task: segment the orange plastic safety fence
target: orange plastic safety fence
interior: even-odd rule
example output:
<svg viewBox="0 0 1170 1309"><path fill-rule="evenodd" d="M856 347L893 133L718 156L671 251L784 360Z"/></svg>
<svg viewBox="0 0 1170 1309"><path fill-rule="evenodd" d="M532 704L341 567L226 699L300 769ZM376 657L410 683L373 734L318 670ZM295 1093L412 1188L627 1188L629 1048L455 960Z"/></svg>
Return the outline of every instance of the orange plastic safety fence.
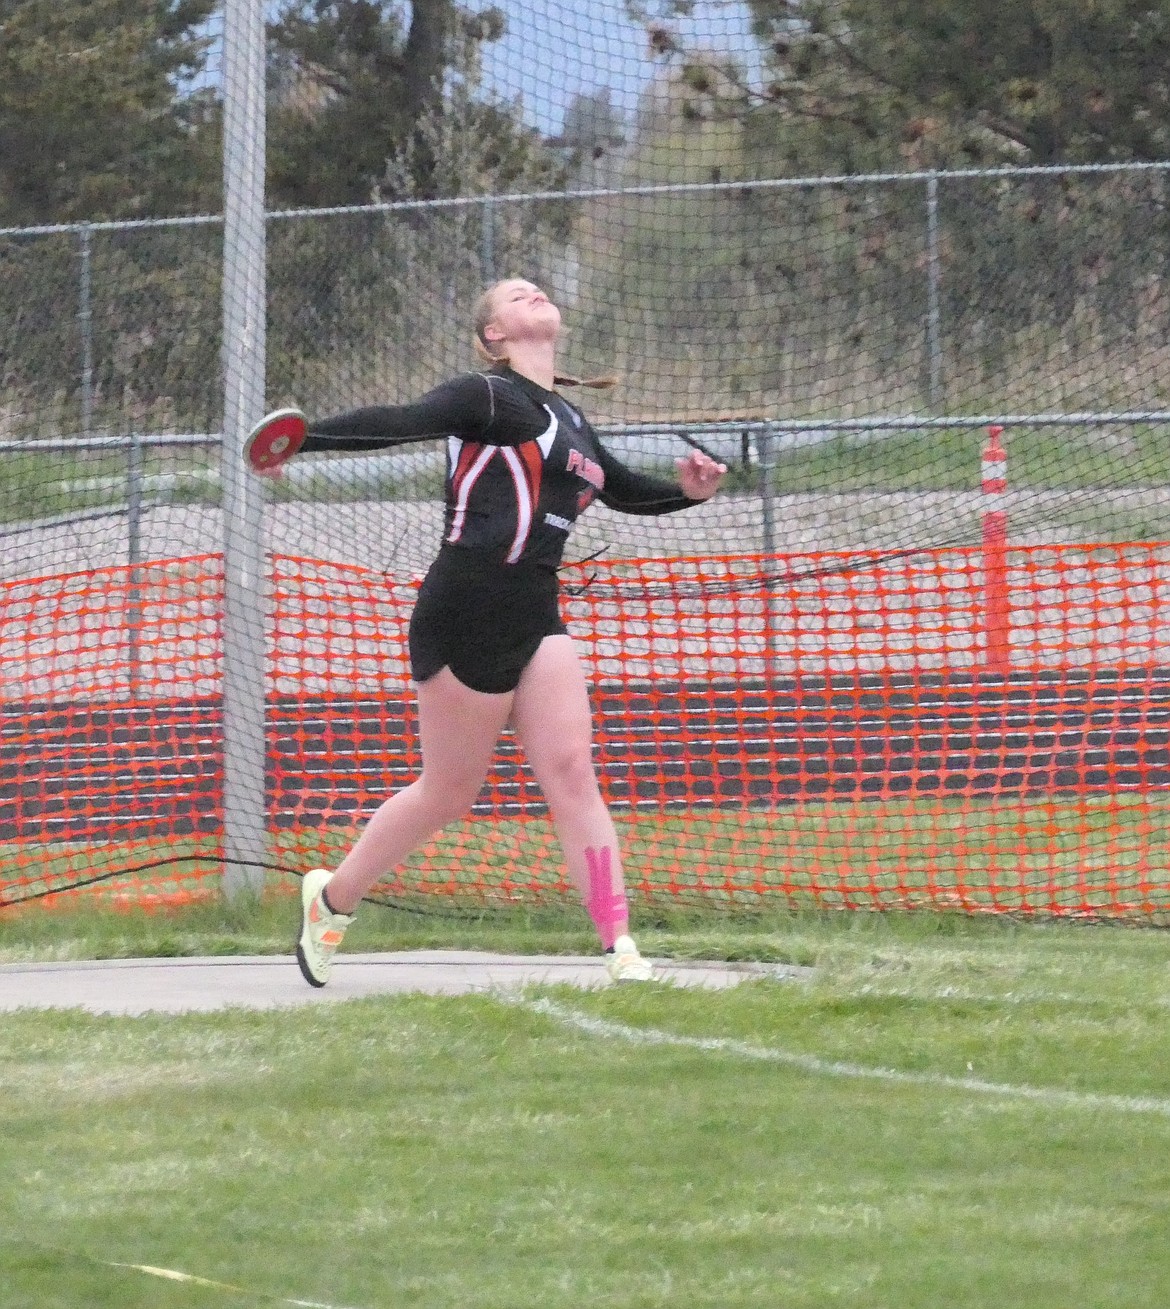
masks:
<svg viewBox="0 0 1170 1309"><path fill-rule="evenodd" d="M223 566L220 556L207 555L11 582L3 587L0 625L0 904L93 882L135 905L180 900L211 886L222 867L222 734L215 716L222 683Z"/></svg>
<svg viewBox="0 0 1170 1309"><path fill-rule="evenodd" d="M1162 920L1170 907L1170 545L1011 548L998 563L1007 587L992 596L982 550L952 549L889 555L727 556L585 564L564 570L564 609L595 691L597 771L621 832L629 888L642 901L749 909L796 902L854 908L931 907ZM214 893L223 862L222 561L212 555L7 584L0 616L0 904L96 883L104 894L136 905ZM419 769L405 638L415 588L350 565L276 555L271 564L265 752L271 866L296 870L337 861L367 814ZM471 818L436 839L378 889L384 896L438 905L554 900L571 894L540 794L507 736ZM1009 640L988 641L1001 620Z"/></svg>

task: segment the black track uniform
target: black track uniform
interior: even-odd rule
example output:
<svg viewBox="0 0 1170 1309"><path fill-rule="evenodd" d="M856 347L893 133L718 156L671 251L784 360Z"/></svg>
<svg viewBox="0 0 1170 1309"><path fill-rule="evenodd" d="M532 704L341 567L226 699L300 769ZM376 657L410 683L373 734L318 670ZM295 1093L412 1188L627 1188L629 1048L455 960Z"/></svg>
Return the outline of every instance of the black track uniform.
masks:
<svg viewBox="0 0 1170 1309"><path fill-rule="evenodd" d="M369 451L445 436L447 444L446 508L443 544L421 587L410 625L411 674L421 683L447 665L462 683L480 692L511 692L544 637L566 632L559 613L557 571L572 524L594 498L618 511L656 515L694 505L675 484L631 470L609 455L578 408L506 367L489 372L464 374L442 384L411 405L365 408L311 424L302 451Z"/></svg>

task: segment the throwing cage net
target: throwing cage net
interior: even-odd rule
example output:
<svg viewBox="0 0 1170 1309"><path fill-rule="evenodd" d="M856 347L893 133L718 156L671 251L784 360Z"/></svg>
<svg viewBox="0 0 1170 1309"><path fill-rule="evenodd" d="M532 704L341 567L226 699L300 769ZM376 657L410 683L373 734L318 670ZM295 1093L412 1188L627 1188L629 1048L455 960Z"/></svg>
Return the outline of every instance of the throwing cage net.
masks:
<svg viewBox="0 0 1170 1309"><path fill-rule="evenodd" d="M494 7L283 4L262 30L254 4L208 10L176 97L195 141L224 141L225 211L24 225L0 231L0 532L0 905L89 894L120 904L177 903L240 888L289 890L307 868L335 865L375 806L420 768L405 636L417 585L442 539L443 442L372 455L298 456L278 480L248 477L239 458L245 431L265 409L297 404L311 416L408 399L475 364L469 316L480 289L505 275L536 280L563 310L562 364L576 374L619 373L614 391L573 393L615 456L661 474L696 445L729 465L714 500L664 518L625 516L595 504L574 530L562 574L564 612L593 685L598 773L619 830L634 906L934 908L1164 921L1170 905L1170 483L1165 382L1170 351L1170 179L1163 165L791 174L783 147L791 130L757 88L765 55L748 6L684 5L672 25L616 0L577 18L532 0ZM473 812L387 875L372 898L439 913L573 897L541 796L508 734Z"/></svg>

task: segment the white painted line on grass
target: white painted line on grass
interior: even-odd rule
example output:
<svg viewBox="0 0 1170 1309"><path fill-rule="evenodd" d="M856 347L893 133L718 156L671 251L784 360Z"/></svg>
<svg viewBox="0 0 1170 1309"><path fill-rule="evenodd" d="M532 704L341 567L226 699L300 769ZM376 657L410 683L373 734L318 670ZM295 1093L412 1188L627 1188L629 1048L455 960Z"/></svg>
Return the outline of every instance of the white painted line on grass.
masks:
<svg viewBox="0 0 1170 1309"><path fill-rule="evenodd" d="M1170 1116L1170 1100L1150 1097L1137 1097L989 1082L972 1077L961 1077L925 1072L911 1072L831 1060L758 1045L732 1038L687 1036L651 1028L637 1028L576 1011L547 999L515 1001L533 1012L590 1035L642 1045L682 1048L782 1065L815 1075L957 1090L994 1097L1023 1100L1055 1107Z"/></svg>
<svg viewBox="0 0 1170 1309"><path fill-rule="evenodd" d="M168 1280L192 1284L268 1300L273 1303L298 1307L302 1309L343 1309L343 1307L316 1301L282 1297L274 1293L252 1290L227 1283L179 1271L149 1265L99 1260L93 1261L108 1267L135 1271Z"/></svg>
<svg viewBox="0 0 1170 1309"><path fill-rule="evenodd" d="M28 1245L42 1252L68 1259L79 1259L95 1266L133 1271L167 1280L201 1286L268 1301L275 1304L293 1306L299 1309L346 1309L346 1307L312 1300L284 1297L274 1292L252 1289L176 1270L150 1265L106 1260L83 1251L70 1250L23 1238L0 1238L0 1243L15 1245Z"/></svg>
<svg viewBox="0 0 1170 1309"><path fill-rule="evenodd" d="M876 997L928 1002L958 1001L985 1004L1001 1004L1015 1006L1049 1004L1085 1008L1110 1006L1115 1008L1119 1001L1109 996L1090 996L1042 990L1020 990L999 992L979 991L949 985L935 988L923 987L895 987L867 983L849 988L847 994L853 997ZM1160 994L1142 995L1140 1006L1160 1009L1170 1007L1170 996Z"/></svg>

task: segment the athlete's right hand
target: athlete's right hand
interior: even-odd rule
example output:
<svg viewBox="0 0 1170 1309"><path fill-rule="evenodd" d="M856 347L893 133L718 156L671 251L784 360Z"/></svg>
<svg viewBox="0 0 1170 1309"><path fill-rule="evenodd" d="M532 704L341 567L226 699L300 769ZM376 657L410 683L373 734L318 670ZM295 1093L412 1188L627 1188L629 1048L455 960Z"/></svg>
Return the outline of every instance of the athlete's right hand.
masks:
<svg viewBox="0 0 1170 1309"><path fill-rule="evenodd" d="M716 461L700 450L694 449L686 457L675 460L679 484L685 495L690 499L700 501L708 499L714 494L727 470L726 465Z"/></svg>

